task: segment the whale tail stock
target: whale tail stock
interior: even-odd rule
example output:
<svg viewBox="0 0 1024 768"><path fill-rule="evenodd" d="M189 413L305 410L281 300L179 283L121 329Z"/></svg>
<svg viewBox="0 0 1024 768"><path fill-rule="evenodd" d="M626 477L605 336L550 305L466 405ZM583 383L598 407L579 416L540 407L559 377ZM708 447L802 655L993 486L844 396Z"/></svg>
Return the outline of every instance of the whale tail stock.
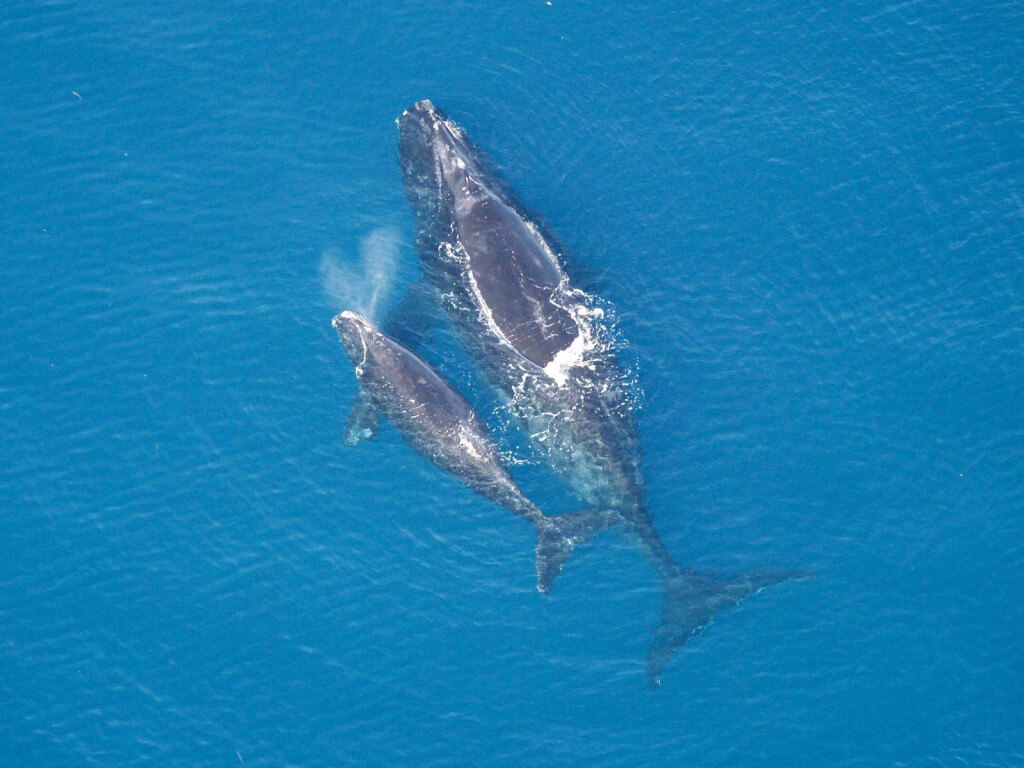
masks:
<svg viewBox="0 0 1024 768"><path fill-rule="evenodd" d="M537 523L538 537L536 552L537 586L538 591L545 593L549 592L557 576L561 573L563 566L575 548L586 543L597 534L610 528L621 522L622 518L614 512L601 510L584 510L556 516L546 516Z"/></svg>
<svg viewBox="0 0 1024 768"><path fill-rule="evenodd" d="M667 578L661 620L647 658L648 682L653 689L660 686L662 673L678 649L710 624L717 612L736 605L746 598L774 585L789 581L810 578L810 573L786 570L765 570L751 571L738 576L725 578L688 569L680 569L678 573Z"/></svg>

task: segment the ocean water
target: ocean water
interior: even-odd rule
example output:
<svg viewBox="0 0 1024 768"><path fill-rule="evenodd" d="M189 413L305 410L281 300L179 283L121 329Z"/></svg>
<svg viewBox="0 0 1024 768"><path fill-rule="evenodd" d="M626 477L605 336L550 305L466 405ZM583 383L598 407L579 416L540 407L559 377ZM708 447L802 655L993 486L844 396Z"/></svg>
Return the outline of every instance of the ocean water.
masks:
<svg viewBox="0 0 1024 768"><path fill-rule="evenodd" d="M600 2L596 0L294 3L6 1L0 14L0 766L1024 766L1024 130L1024 11L1014 2ZM646 688L643 661L662 599L655 573L620 534L605 535L577 553L549 597L536 593L529 527L425 463L387 426L376 441L349 449L342 438L356 383L329 321L348 302L387 312L415 274L414 228L397 167L395 117L417 99L431 98L469 131L524 202L561 240L578 280L611 304L644 397L638 414L653 521L680 562L728 572L767 566L810 569L815 579L776 587L723 614L676 657L657 692ZM529 455L443 324L424 350L495 423L528 495L555 514L574 508L574 498Z"/></svg>

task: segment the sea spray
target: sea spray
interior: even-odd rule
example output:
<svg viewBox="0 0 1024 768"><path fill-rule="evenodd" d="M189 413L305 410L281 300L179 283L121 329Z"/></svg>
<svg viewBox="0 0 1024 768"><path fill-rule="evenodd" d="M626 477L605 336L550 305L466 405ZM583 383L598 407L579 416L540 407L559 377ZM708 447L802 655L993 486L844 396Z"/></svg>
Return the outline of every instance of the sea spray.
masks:
<svg viewBox="0 0 1024 768"><path fill-rule="evenodd" d="M377 319L379 310L385 307L393 292L397 274L398 258L402 243L401 235L393 227L378 227L360 239L357 259L345 261L338 249L332 248L323 251L319 265L319 273L322 289L337 310L354 309L369 318Z"/></svg>

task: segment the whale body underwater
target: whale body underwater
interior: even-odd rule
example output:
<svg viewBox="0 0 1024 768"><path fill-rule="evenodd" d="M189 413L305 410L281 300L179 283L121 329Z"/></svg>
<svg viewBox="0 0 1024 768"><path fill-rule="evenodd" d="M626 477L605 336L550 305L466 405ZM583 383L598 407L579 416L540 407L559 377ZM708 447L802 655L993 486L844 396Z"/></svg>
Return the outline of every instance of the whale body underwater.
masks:
<svg viewBox="0 0 1024 768"><path fill-rule="evenodd" d="M423 278L390 319L398 338L389 337L352 312L344 312L333 321L360 378L360 393L349 421L348 443L374 435L377 411L389 417L415 449L479 493L534 523L538 531L537 571L539 591L547 592L573 549L612 525L625 531L655 566L665 588L661 619L647 658L648 682L654 688L677 650L711 623L716 613L767 587L807 575L791 570L760 570L730 577L679 566L660 538L648 513L634 410L636 384L620 365L606 310L596 298L573 285L551 241L491 171L462 129L428 101L420 101L399 116L399 156L406 193L417 219L417 245ZM565 481L587 510L573 515L547 516L521 494L504 465L482 420L444 378L413 351L422 338L428 306L441 307L465 349L527 435L534 450ZM412 418L404 411L403 398L427 413ZM410 368L428 370L431 375L408 375ZM459 440L462 429L473 437Z"/></svg>

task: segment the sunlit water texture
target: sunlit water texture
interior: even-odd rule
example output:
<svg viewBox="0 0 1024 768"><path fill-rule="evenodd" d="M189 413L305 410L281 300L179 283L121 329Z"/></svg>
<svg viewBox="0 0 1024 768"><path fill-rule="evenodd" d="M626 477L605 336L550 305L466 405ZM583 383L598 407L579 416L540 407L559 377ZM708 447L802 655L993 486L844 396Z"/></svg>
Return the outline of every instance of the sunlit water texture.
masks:
<svg viewBox="0 0 1024 768"><path fill-rule="evenodd" d="M0 766L385 766L1018 766L1024 764L1024 415L1020 406L1024 350L1023 17L1016 3L794 3L408 2L331 4L12 2L0 9L0 307ZM732 573L771 565L812 570L815 579L772 589L721 615L673 661L658 692L644 685L644 656L661 607L657 575L620 534L605 535L575 554L549 597L537 594L529 527L422 461L388 425L377 440L349 449L342 440L356 382L329 320L345 307L381 316L416 277L415 229L396 160L396 116L428 96L465 127L526 205L559 240L573 276L614 310L625 363L644 392L639 418L652 519L680 563ZM443 322L427 335L426 354L496 427L524 491L556 514L579 504L536 460Z"/></svg>

